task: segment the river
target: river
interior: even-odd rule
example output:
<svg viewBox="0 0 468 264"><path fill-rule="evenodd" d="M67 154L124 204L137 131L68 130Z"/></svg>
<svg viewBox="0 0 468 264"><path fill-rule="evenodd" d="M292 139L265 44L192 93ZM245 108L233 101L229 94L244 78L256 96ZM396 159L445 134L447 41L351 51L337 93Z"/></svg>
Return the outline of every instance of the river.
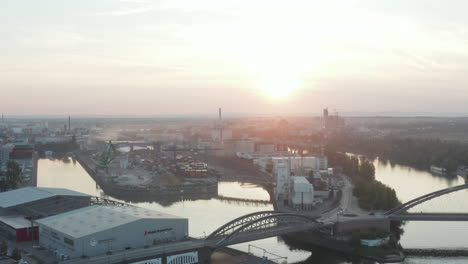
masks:
<svg viewBox="0 0 468 264"><path fill-rule="evenodd" d="M189 221L190 235L194 237L203 237L225 223L240 216L257 211L272 210L273 206L269 204L249 204L220 200L213 198L208 200L186 201L176 202L164 207L156 202L133 203L139 206L180 216L187 217ZM397 165L393 166L375 160L376 179L395 189L400 200L404 202L435 190L464 183L464 179L460 177L449 180L429 173ZM404 226L405 233L402 237L401 243L406 248L465 248L468 241L468 223L459 223L411 222ZM78 162L58 160L42 159L38 161L38 187L55 187L66 188L96 196L118 200L105 194L81 166ZM279 238L271 238L233 246L235 248L247 252L249 244L257 246L281 256L288 257L288 263L302 261L309 263L349 263L341 257L336 256L332 253L316 252L312 255L309 251L293 250ZM443 211L468 212L468 191L461 191L434 200L412 209L418 211L444 212ZM218 194L227 197L269 200L269 194L262 188L254 185L235 182L219 182L218 187ZM445 263L449 264L468 263L468 258L457 258L409 257L404 263L408 264L431 263ZM262 250L252 248L255 255L263 256Z"/></svg>

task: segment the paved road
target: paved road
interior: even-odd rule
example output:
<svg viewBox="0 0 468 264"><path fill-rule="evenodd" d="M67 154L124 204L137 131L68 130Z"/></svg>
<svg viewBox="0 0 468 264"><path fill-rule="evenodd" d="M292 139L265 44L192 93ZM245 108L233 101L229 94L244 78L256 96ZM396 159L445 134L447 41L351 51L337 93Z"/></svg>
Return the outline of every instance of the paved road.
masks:
<svg viewBox="0 0 468 264"><path fill-rule="evenodd" d="M323 214L318 220L324 223L333 223L339 221L350 221L358 219L370 219L379 218L381 215L369 216L369 212L368 212L360 208L358 200L353 194L353 185L347 176L343 176L344 184L342 191L342 198L339 206L332 210ZM347 217L339 215L339 213L342 209L345 214L356 216L351 217Z"/></svg>
<svg viewBox="0 0 468 264"><path fill-rule="evenodd" d="M332 210L322 214L322 215L319 219L319 221L326 223L330 223L338 221L338 213L343 209L350 210L348 209L351 203L352 199L352 193L353 187L348 178L348 177L344 176L343 178L344 182L344 186L342 189L342 195L340 203L340 205L336 208Z"/></svg>

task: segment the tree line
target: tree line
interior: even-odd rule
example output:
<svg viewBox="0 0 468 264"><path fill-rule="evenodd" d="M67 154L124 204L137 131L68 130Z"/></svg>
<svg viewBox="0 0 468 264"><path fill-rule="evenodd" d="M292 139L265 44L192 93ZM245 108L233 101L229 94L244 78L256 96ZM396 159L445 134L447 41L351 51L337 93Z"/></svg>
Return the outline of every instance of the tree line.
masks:
<svg viewBox="0 0 468 264"><path fill-rule="evenodd" d="M397 197L395 190L383 184L375 179L375 168L373 164L369 159L362 157L351 156L328 149L326 154L329 159L330 164L334 167L339 166L342 168L344 174L351 177L354 187L353 193L358 199L360 207L367 210L388 210L397 206L401 203L400 202Z"/></svg>
<svg viewBox="0 0 468 264"><path fill-rule="evenodd" d="M388 160L392 162L413 167L422 170L428 170L433 165L439 167L446 168L450 174L456 173L459 166L468 166L468 145L457 142L444 141L439 139L429 139L401 138L393 136L389 136L378 138L373 138L357 135L341 135L331 139L331 144L336 148L347 151L357 153L376 156L384 160Z"/></svg>

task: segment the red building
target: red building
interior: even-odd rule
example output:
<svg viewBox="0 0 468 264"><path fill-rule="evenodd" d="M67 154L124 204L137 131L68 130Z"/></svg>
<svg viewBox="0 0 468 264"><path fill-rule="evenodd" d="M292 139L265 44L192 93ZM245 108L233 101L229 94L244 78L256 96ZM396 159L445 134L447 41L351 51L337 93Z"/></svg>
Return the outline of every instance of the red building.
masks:
<svg viewBox="0 0 468 264"><path fill-rule="evenodd" d="M0 232L6 237L13 241L20 242L38 240L39 234L37 224L33 224L31 220L35 220L89 206L91 202L91 196L81 193L65 189L57 188L44 188L26 187L18 189L0 193Z"/></svg>
<svg viewBox="0 0 468 264"><path fill-rule="evenodd" d="M33 154L33 146L31 145L15 145L15 146L11 152L10 153L10 159L28 159L32 158Z"/></svg>
<svg viewBox="0 0 468 264"><path fill-rule="evenodd" d="M0 229L7 237L13 241L20 242L24 242L29 241L38 240L39 237L38 228L37 226L32 227L32 223L23 216L17 215L10 215L6 216L0 216Z"/></svg>

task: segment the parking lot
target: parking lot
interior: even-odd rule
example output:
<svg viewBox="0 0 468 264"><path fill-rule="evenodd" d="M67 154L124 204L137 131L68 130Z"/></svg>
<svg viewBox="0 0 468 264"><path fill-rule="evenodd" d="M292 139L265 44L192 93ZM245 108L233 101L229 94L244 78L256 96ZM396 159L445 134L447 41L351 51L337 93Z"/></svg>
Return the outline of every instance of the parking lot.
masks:
<svg viewBox="0 0 468 264"><path fill-rule="evenodd" d="M8 254L6 255L11 255L12 249L18 248L22 250L22 256L23 260L27 261L28 264L43 264L54 263L55 259L53 255L48 251L38 247L38 242L25 242L19 243L13 242L9 240L3 236L0 236L0 241L6 241L8 245ZM0 264L18 263L11 258L9 259L0 259Z"/></svg>

